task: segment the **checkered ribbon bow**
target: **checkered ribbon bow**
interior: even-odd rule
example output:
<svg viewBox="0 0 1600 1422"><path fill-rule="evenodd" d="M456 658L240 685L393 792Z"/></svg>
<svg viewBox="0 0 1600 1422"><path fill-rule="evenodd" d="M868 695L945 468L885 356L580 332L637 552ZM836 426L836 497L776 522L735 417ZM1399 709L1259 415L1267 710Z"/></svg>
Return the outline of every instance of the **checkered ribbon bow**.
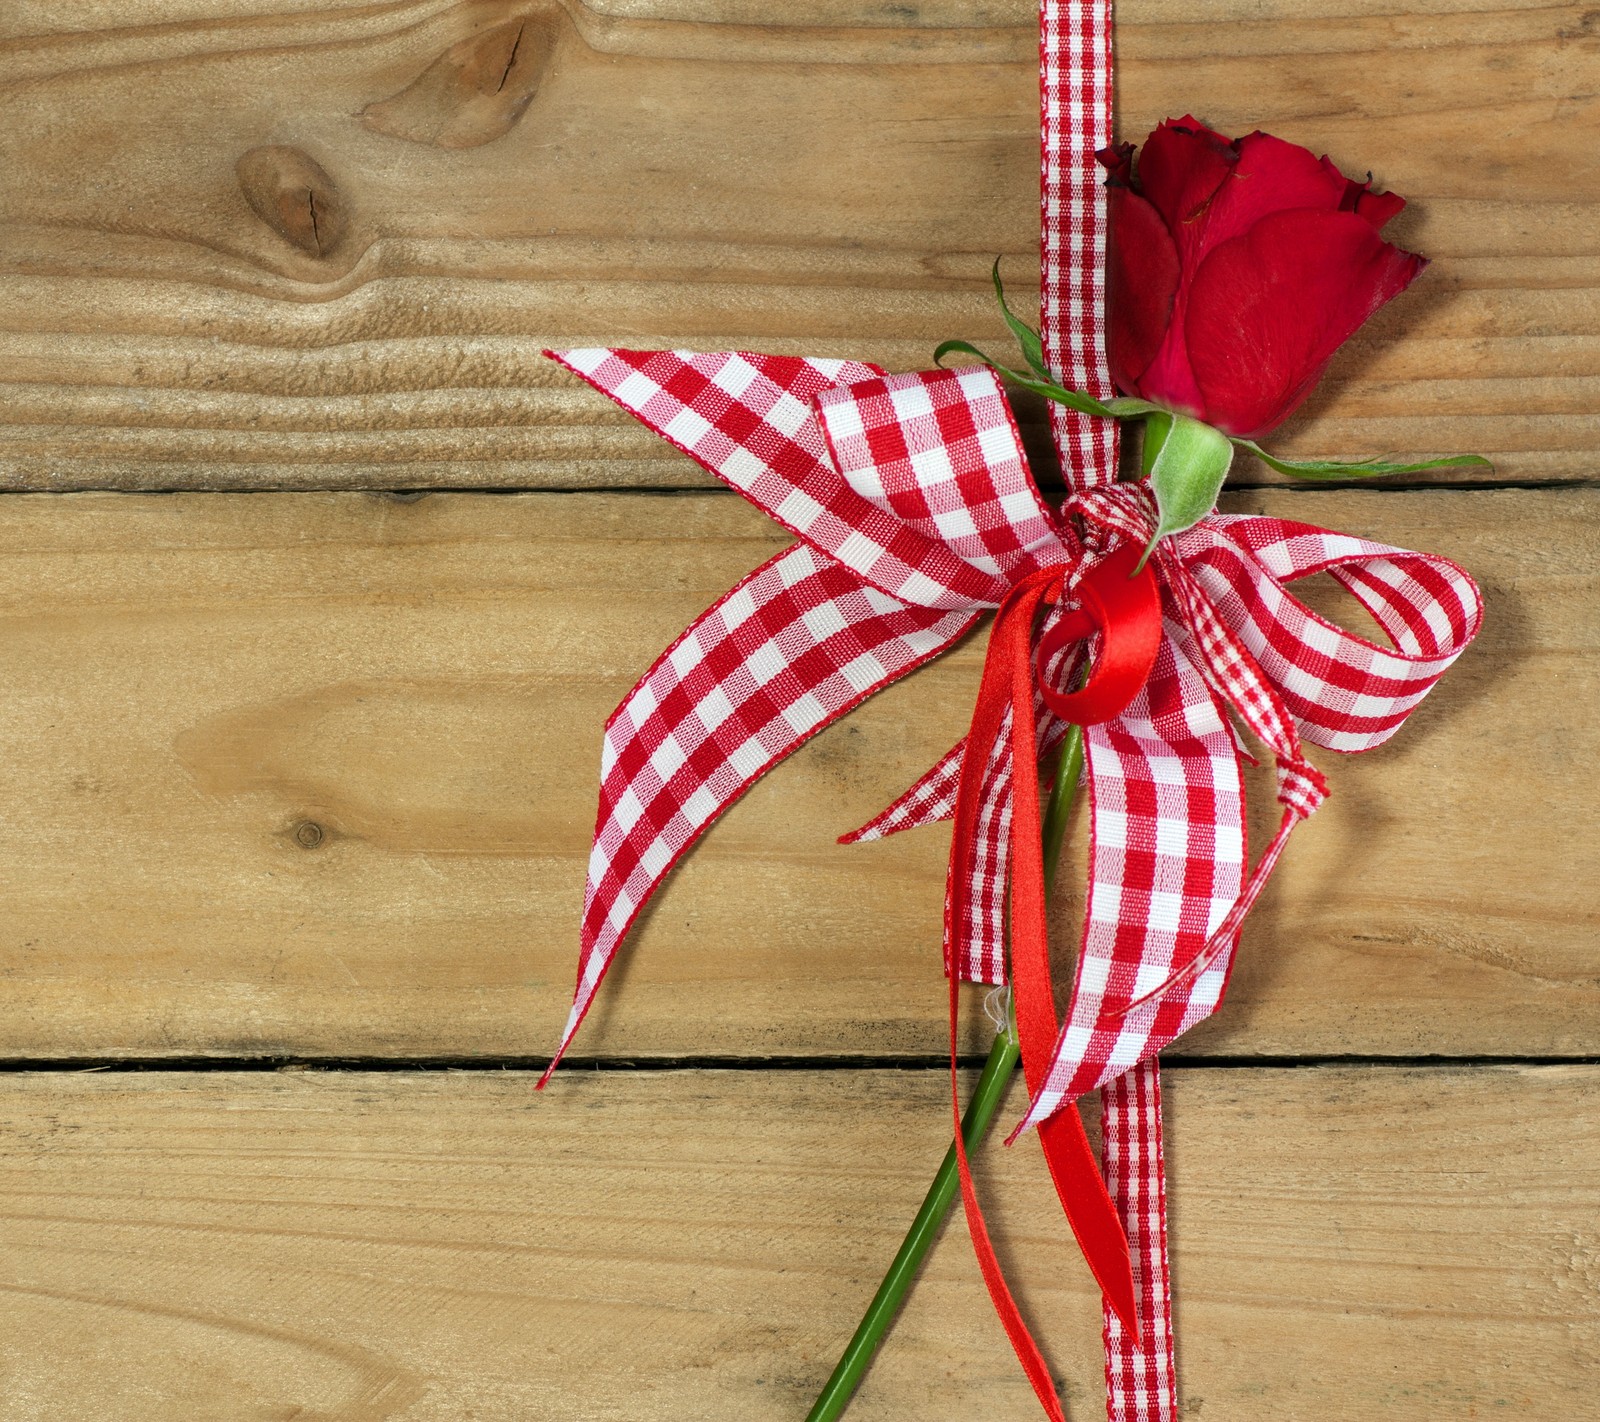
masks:
<svg viewBox="0 0 1600 1422"><path fill-rule="evenodd" d="M618 707L605 728L599 812L587 883L578 984L561 1051L571 1042L620 943L657 885L709 824L773 764L865 698L946 649L1023 585L1056 583L1061 603L1044 611L1045 640L1083 576L1116 550L1148 541L1155 509L1143 483L1091 486L1053 510L1035 487L1009 406L995 375L984 367L889 376L861 363L772 356L585 349L550 353L793 533L798 542L744 578L667 649ZM1157 547L1162 633L1150 677L1119 717L1085 729L1087 772L1093 787L1090 865L1084 932L1066 1019L1045 1052L1023 1050L1032 1100L1020 1129L1039 1125L1051 1166L1085 1158L1074 1100L1118 1081L1219 1006L1244 920L1293 828L1327 793L1301 742L1355 752L1386 741L1477 632L1482 606L1473 581L1452 563L1283 519L1214 514ZM965 758L974 806L969 831L954 843L946 953L953 980L1003 982L1003 906L1013 860L1013 786L1037 800L1033 763L1013 770L1014 741L1057 744L1066 726L1040 701L1033 728L1018 731L1009 706L983 730L983 743L962 742L876 818L843 838L862 841L953 816ZM1241 763L1249 758L1229 711L1276 757L1282 825L1252 871L1247 860ZM1063 1198L1118 1321L1133 1339L1151 1311L1150 1279L1128 1281L1127 1244L1097 1254L1064 1187ZM1382 646L1324 620L1292 595L1291 582L1326 571L1367 608L1392 645ZM1062 684L1071 650L1045 669ZM1072 1124L1052 1152L1052 1128Z"/></svg>

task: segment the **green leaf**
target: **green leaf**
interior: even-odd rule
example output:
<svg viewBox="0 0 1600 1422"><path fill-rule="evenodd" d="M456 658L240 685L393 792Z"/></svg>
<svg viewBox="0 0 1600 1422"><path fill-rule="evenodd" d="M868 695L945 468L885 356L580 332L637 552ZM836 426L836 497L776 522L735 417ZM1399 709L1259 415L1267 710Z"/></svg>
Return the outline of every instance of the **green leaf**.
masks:
<svg viewBox="0 0 1600 1422"><path fill-rule="evenodd" d="M1141 452L1141 473L1146 479L1150 476L1154 462L1161 449L1170 430L1173 416L1169 412L1161 411L1149 415L1145 422Z"/></svg>
<svg viewBox="0 0 1600 1422"><path fill-rule="evenodd" d="M1162 412L1162 418L1170 422L1163 437L1156 421L1146 434L1160 439L1160 446L1149 466L1149 478L1158 508L1158 525L1144 556L1146 560L1160 539L1192 527L1213 510L1233 457L1233 444L1223 432L1190 417Z"/></svg>
<svg viewBox="0 0 1600 1422"><path fill-rule="evenodd" d="M992 271L992 279L997 300L1007 325L1016 339L1029 366L1044 382L1053 384L1052 373L1045 362L1040 334L1014 315L1007 304L1000 275L1000 258L996 257Z"/></svg>
<svg viewBox="0 0 1600 1422"><path fill-rule="evenodd" d="M1375 460L1353 461L1310 460L1302 461L1284 459L1269 454L1253 441L1235 438L1232 444L1253 454L1276 471L1300 478L1312 480L1334 480L1368 478L1419 472L1435 468L1476 467L1493 468L1491 461L1479 455L1464 455L1436 458L1410 463L1398 463Z"/></svg>
<svg viewBox="0 0 1600 1422"><path fill-rule="evenodd" d="M940 343L933 352L933 359L935 364L942 367L945 356L951 353L967 354L976 357L980 362L1004 373L1009 374L1005 367L997 365L979 349L966 340L952 339Z"/></svg>
<svg viewBox="0 0 1600 1422"><path fill-rule="evenodd" d="M941 365L946 354L959 353L973 356L1015 385L1084 413L1109 418L1126 417L1156 408L1139 401L1114 401L1108 404L1082 393L1068 390L1052 382L1036 380L993 361L971 343L961 340L949 340L940 344L934 351L934 364Z"/></svg>
<svg viewBox="0 0 1600 1422"><path fill-rule="evenodd" d="M1083 393L1069 390L1055 384L1027 380L1009 372L1004 372L1014 383L1043 397L1083 413L1106 418L1117 418L1117 413L1109 405Z"/></svg>
<svg viewBox="0 0 1600 1422"><path fill-rule="evenodd" d="M1104 403L1104 410L1114 418L1125 419L1146 416L1164 415L1168 413L1160 406L1146 400L1130 397L1118 397Z"/></svg>

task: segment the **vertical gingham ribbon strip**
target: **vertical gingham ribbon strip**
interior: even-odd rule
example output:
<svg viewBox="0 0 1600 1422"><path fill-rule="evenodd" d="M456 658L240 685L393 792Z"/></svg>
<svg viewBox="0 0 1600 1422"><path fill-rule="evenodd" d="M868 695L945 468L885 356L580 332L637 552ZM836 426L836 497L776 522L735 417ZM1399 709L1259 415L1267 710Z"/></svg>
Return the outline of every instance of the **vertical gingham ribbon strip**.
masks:
<svg viewBox="0 0 1600 1422"><path fill-rule="evenodd" d="M1115 394L1103 353L1105 330L1107 211L1096 152L1113 142L1112 0L1040 0L1041 185L1041 334L1047 361L1065 387L1107 400ZM1116 423L1087 416L1059 404L1051 406L1053 430L1068 482L1079 490L1112 481L1116 476L1118 440Z"/></svg>
<svg viewBox="0 0 1600 1422"><path fill-rule="evenodd" d="M1041 187L1041 334L1048 363L1066 386L1104 399L1115 394L1104 355L1107 204L1094 154L1113 143L1113 0L1040 0ZM1133 1419L1168 1422L1175 1417L1175 1360L1172 1352L1169 1307L1157 1319L1150 1300L1170 1297L1159 1126L1158 1068L1152 1058L1150 1092L1158 1117L1154 1143L1150 1133L1130 1129L1131 1095L1114 1081L1102 1089L1103 1165L1110 1185L1113 1173L1112 1141L1124 1142L1114 1168L1136 1187L1115 1192L1136 1269L1155 1280L1155 1290L1137 1292L1141 1340L1161 1339L1145 1354L1108 1305L1105 1311L1107 1410L1111 1422ZM1116 480L1118 453L1117 424L1052 405L1052 430L1068 488L1085 491ZM1124 787L1123 757L1109 742L1117 733L1104 731L1090 740L1091 774L1099 770L1098 784ZM1160 1219L1127 1207L1129 1199L1151 1197L1160 1202ZM1210 754L1203 749L1187 768L1203 777ZM1212 886L1227 892L1231 876ZM1241 823L1236 836L1242 858L1243 836Z"/></svg>
<svg viewBox="0 0 1600 1422"><path fill-rule="evenodd" d="M1103 1086L1102 1156L1106 1182L1128 1230L1140 1332L1137 1345L1128 1337L1116 1312L1106 1309L1103 1337L1109 1422L1169 1422L1177 1417L1176 1377L1168 1254L1160 1077L1156 1058L1151 1058Z"/></svg>

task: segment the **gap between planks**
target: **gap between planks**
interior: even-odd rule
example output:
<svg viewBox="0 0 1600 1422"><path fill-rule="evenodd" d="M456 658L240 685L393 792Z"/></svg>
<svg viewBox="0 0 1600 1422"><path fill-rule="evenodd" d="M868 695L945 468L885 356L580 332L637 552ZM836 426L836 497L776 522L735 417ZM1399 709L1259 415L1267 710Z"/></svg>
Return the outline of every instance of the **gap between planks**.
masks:
<svg viewBox="0 0 1600 1422"><path fill-rule="evenodd" d="M361 1074L431 1073L542 1074L549 1064L549 1057L480 1058L448 1055L401 1058L369 1056L273 1056L237 1057L181 1056L159 1057L63 1057L0 1059L0 1075L63 1073L180 1074L302 1072ZM1453 1070L1508 1067L1600 1066L1600 1054L1440 1054L1418 1055L1342 1054L1198 1056L1179 1052L1161 1054L1161 1066L1171 1070L1232 1072L1371 1068L1377 1070ZM758 1056L749 1057L705 1055L652 1058L565 1058L559 1074L639 1074L700 1071L779 1072L946 1071L948 1058L922 1055ZM975 1071L985 1063L981 1055L964 1053L957 1057L958 1068Z"/></svg>

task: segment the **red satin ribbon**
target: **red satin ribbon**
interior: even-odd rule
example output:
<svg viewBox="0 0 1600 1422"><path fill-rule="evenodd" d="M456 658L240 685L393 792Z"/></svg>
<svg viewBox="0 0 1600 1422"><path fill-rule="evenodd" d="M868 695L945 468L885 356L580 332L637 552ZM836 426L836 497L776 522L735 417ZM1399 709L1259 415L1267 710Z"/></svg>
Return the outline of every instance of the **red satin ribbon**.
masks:
<svg viewBox="0 0 1600 1422"><path fill-rule="evenodd" d="M1162 632L1159 590L1152 569L1139 567L1143 551L1133 543L1119 545L1086 573L1073 590L1080 605L1064 613L1040 637L1037 662L1042 669L1070 645L1098 631L1102 634L1102 649L1085 684L1075 693L1061 693L1040 674L1036 682L1045 705L1060 718L1081 725L1099 724L1117 717L1131 702L1148 679L1158 651Z"/></svg>
<svg viewBox="0 0 1600 1422"><path fill-rule="evenodd" d="M1118 715L1150 677L1161 636L1161 600L1152 568L1135 571L1140 549L1126 544L1090 568L1073 588L1077 602L1040 641L1039 666L1068 645L1098 630L1101 652L1082 689L1063 695L1034 675L1033 628L1040 609L1063 594L1063 568L1040 570L1015 586L996 612L974 714L961 766L951 853L953 868L946 923L947 955L954 942L954 925L964 920L970 885L963 867L976 834L984 768L1009 708L1011 715L1012 794L1011 843L1011 961L1024 1077L1032 1094L1041 1089L1059 1027L1049 968L1036 756L1035 685L1053 712L1080 724L1095 724ZM1075 1105L1052 1116L1038 1127L1045 1160L1075 1238L1108 1304L1137 1342L1138 1320L1128 1243ZM975 1189L962 1135L956 1068L959 972L948 962L952 1099L961 1190L975 1252L997 1313L1043 1407L1055 1422L1065 1422L1047 1366L1001 1273Z"/></svg>

